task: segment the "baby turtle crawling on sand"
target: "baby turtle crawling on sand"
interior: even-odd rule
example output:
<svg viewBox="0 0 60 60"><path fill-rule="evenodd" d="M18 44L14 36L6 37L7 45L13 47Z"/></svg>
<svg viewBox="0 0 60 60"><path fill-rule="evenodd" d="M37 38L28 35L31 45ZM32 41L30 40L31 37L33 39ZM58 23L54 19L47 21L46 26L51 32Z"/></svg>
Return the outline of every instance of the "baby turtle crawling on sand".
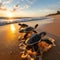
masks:
<svg viewBox="0 0 60 60"><path fill-rule="evenodd" d="M31 34L33 33L37 33L37 31L35 30L38 26L38 24L36 24L34 28L26 25L26 29L25 26L24 28L19 30L19 33L23 34L26 33L24 37L25 39L28 35L29 34L33 35ZM22 28L22 26L23 25L24 26L26 24L22 24L22 25L20 23L19 26L20 24Z"/></svg>
<svg viewBox="0 0 60 60"><path fill-rule="evenodd" d="M26 44L27 44L26 50L27 48L29 50L33 48L33 51L37 52L37 55L35 55L40 57L41 60L42 58L43 53L47 51L51 48L53 47L53 43L52 40L46 39L48 38L44 39L40 39L43 38L46 34L46 32L42 32L38 34L33 34L27 42ZM32 51L32 53L33 53L33 52Z"/></svg>
<svg viewBox="0 0 60 60"><path fill-rule="evenodd" d="M24 24L18 24L20 27L19 31L21 28L26 28L31 27L28 29L32 30L30 29L35 29L39 26L38 25L37 23L34 28L29 26L30 25Z"/></svg>
<svg viewBox="0 0 60 60"><path fill-rule="evenodd" d="M25 40L28 36L29 35L33 35L31 34L37 33L33 27L28 27L19 31L22 36L25 32L24 38Z"/></svg>
<svg viewBox="0 0 60 60"><path fill-rule="evenodd" d="M35 28L32 27L29 27L29 26L24 29L23 29L19 31L21 34L27 33L24 35L24 41L25 41L25 43L22 43L25 44L25 46L23 45L23 49L24 47L26 48L24 49L26 51L24 56L24 53L22 53L23 57L27 57L27 55L31 56L29 54L33 54L33 51L37 53L36 56L38 56L41 57L40 59L42 59L42 56L44 52L48 51L51 47L53 47L54 41L52 42L52 39L51 40L49 38L44 38L46 36L46 32L42 32L38 34L35 30L37 28L38 24L35 25ZM33 49L33 51L31 51L32 53L29 53L27 51L29 51L30 49ZM27 38L29 38L28 40ZM26 42L26 41L28 41ZM20 47L22 47L20 46ZM28 54L26 55L26 54ZM34 33L33 32L34 32ZM33 34L32 34L33 33Z"/></svg>
<svg viewBox="0 0 60 60"><path fill-rule="evenodd" d="M42 32L38 34L37 33L32 35L28 41L26 43L26 49L25 50L26 52L21 55L23 59L24 58L27 58L29 54L30 55L34 55L33 56L35 55L38 56L39 55L40 56L40 51L38 45L38 44L41 40L41 36L42 37L46 35L46 32ZM28 52L29 51L31 52ZM41 59L42 58L40 58L40 59Z"/></svg>
<svg viewBox="0 0 60 60"><path fill-rule="evenodd" d="M38 52L39 48L38 50L38 44L41 40L41 37L46 35L46 32L42 32L38 34L33 34L27 42L27 46L31 45L30 46L32 45L35 51Z"/></svg>
<svg viewBox="0 0 60 60"><path fill-rule="evenodd" d="M23 28L24 28L29 26L26 24L17 24Z"/></svg>

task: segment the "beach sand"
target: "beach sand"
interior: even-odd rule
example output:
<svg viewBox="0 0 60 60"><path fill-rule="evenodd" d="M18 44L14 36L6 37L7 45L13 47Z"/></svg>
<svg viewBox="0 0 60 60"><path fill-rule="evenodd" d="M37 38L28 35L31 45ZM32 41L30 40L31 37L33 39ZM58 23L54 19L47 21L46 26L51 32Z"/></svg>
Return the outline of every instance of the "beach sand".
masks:
<svg viewBox="0 0 60 60"><path fill-rule="evenodd" d="M42 28L42 31L46 31L49 36L55 39L55 44L57 45L44 54L43 59L44 60L60 60L60 15L56 15L52 16L49 16L54 18L54 22L46 25ZM41 29L41 28L40 27L40 29Z"/></svg>
<svg viewBox="0 0 60 60"><path fill-rule="evenodd" d="M18 39L19 35L18 30L19 29L18 25L16 24L17 25L16 27L15 24L13 24L13 26L10 25L6 26L8 25L4 26L1 26L0 29L0 60L21 60L20 55L19 51L20 53L20 51L18 47L19 42ZM60 60L60 26L59 28L60 24L60 20L58 19L60 19L60 15L56 15L54 16L50 16L54 18L54 22L52 23L50 23L46 25L41 27L40 25L37 30L40 31L40 30L45 31L46 31L48 35L56 40L55 42L56 46L49 50L48 52L44 53L43 58L43 60ZM14 25L15 26L16 29L16 32L13 27ZM15 32L14 33L14 31L15 31Z"/></svg>
<svg viewBox="0 0 60 60"><path fill-rule="evenodd" d="M48 24L45 28L44 26L44 30L53 34L60 37L60 15L53 15L55 16L50 16L54 18L53 22L54 21L55 22Z"/></svg>
<svg viewBox="0 0 60 60"><path fill-rule="evenodd" d="M19 53L20 52L18 46L19 42L18 41L19 32L18 34L18 24L16 29L15 30L16 25L14 24L10 25L0 26L0 60L21 60Z"/></svg>

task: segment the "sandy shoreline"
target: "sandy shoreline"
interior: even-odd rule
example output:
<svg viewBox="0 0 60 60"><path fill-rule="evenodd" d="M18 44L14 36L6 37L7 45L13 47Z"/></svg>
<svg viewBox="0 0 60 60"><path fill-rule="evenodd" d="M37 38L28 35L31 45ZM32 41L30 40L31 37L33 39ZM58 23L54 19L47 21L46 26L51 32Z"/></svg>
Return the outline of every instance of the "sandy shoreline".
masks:
<svg viewBox="0 0 60 60"><path fill-rule="evenodd" d="M44 30L53 34L60 37L60 15L56 15L54 16L50 16L54 18L54 22L49 24L43 28Z"/></svg>
<svg viewBox="0 0 60 60"><path fill-rule="evenodd" d="M56 46L51 49L51 50L44 54L43 59L44 60L60 60L60 15L56 15L54 16L50 16L54 18L54 22L46 25L47 26L43 26L42 30L47 32L49 36L55 39L55 42Z"/></svg>
<svg viewBox="0 0 60 60"><path fill-rule="evenodd" d="M52 23L46 24L48 25L39 26L37 30L39 31L37 32L43 31L47 32L48 36L50 36L50 37L55 39L55 42L56 46L54 47L46 53L43 55L43 60L60 60L60 15L56 15L52 16L49 16L53 18L54 18L54 22Z"/></svg>

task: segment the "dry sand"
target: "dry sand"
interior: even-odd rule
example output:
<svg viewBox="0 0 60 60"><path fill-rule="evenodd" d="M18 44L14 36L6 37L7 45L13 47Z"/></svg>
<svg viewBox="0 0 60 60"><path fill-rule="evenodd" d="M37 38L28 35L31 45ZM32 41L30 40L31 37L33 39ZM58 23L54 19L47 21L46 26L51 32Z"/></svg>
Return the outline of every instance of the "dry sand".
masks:
<svg viewBox="0 0 60 60"><path fill-rule="evenodd" d="M44 54L43 59L44 60L60 60L60 15L53 15L55 16L50 16L54 18L54 22L46 25L47 26L44 26L42 30L47 32L49 36L55 39L55 42L56 46L54 47L46 53Z"/></svg>
<svg viewBox="0 0 60 60"><path fill-rule="evenodd" d="M54 18L54 22L49 24L45 27L44 26L44 30L53 34L60 37L60 15L53 15L55 16L50 16Z"/></svg>

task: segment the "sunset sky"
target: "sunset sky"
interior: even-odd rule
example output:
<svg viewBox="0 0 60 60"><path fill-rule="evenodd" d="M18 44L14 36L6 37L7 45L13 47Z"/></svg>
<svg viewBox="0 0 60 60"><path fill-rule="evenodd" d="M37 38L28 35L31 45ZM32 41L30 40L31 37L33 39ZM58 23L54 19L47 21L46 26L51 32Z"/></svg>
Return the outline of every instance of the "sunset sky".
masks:
<svg viewBox="0 0 60 60"><path fill-rule="evenodd" d="M58 10L60 10L60 0L0 0L0 17L37 17L46 15L52 13L54 13Z"/></svg>

